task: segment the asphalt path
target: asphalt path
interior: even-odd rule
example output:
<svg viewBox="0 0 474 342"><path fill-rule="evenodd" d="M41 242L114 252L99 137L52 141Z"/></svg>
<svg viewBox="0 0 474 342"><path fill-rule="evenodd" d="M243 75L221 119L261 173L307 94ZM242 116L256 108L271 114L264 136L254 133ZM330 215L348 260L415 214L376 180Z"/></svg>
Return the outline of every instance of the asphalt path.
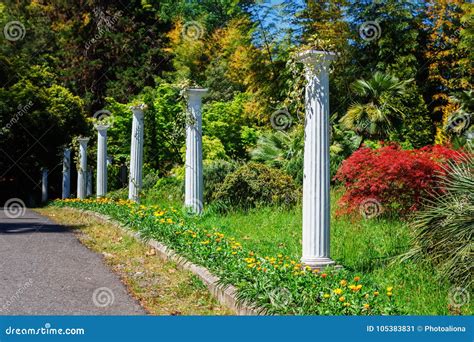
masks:
<svg viewBox="0 0 474 342"><path fill-rule="evenodd" d="M91 251L82 245L71 230L57 224L29 209L12 213L0 207L0 315L141 315L147 313L128 293L118 277L104 264L102 256Z"/></svg>

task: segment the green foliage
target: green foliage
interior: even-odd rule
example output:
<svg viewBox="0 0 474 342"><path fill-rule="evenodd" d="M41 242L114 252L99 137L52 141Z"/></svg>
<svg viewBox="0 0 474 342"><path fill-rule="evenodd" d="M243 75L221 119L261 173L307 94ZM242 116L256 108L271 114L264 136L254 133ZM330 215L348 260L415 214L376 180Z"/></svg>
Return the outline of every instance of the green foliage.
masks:
<svg viewBox="0 0 474 342"><path fill-rule="evenodd" d="M346 114L342 117L341 122L345 128L353 130L366 137L370 137L385 138L390 131L394 130L394 126L402 121L405 115L401 110L401 106L399 100L405 93L407 84L413 80L400 81L397 77L379 72L377 72L368 80L358 80L351 85L351 89L360 101L351 105Z"/></svg>
<svg viewBox="0 0 474 342"><path fill-rule="evenodd" d="M133 102L143 102L148 106L145 111L144 154L144 161L163 175L170 171L174 165L181 162L181 149L184 144L185 122L184 104L180 96L179 90L175 85L163 82L157 88L145 88L142 92ZM105 108L112 113L112 124L109 130L109 153L117 159L129 156L130 150L132 115L130 108L131 103L123 104L112 98L106 98L108 104Z"/></svg>
<svg viewBox="0 0 474 342"><path fill-rule="evenodd" d="M210 162L204 163L203 175L204 183L204 199L206 203L210 202L216 193L218 188L222 185L227 175L232 172L237 168L237 163L231 162L224 160L215 160Z"/></svg>
<svg viewBox="0 0 474 342"><path fill-rule="evenodd" d="M301 184L303 179L303 149L304 137L302 127L297 127L288 134L282 131L273 131L262 134L259 139L255 148L250 153L253 161L262 162L271 167L279 168L283 170L288 174L299 184Z"/></svg>
<svg viewBox="0 0 474 342"><path fill-rule="evenodd" d="M209 137L205 135L202 137L202 141L203 157L204 161L224 160L229 158L226 154L224 146L220 140L216 137Z"/></svg>
<svg viewBox="0 0 474 342"><path fill-rule="evenodd" d="M18 197L34 197L32 190L38 182L41 167L47 167L50 171L51 185L60 178L60 171L56 167L62 151L62 147L70 142L71 137L79 133L85 134L90 130L83 111L83 101L68 90L55 82L48 67L32 66L29 70L31 74L31 79L28 73L17 79L11 79L12 83L0 89L0 145L4 146L6 155L0 159L0 168L4 170L0 181L7 190L11 185L15 187L14 193ZM56 196L59 192L57 188L50 191L51 196ZM24 175L21 182L18 175Z"/></svg>
<svg viewBox="0 0 474 342"><path fill-rule="evenodd" d="M258 141L256 146L250 153L252 160L264 163L272 167L280 168L292 177L297 184L302 184L303 180L303 176L304 162L303 158L304 148L304 127L298 124L289 134L282 131L269 132L262 134ZM330 151L330 168L331 178L335 175L342 161L346 158L360 146L361 138L352 131L343 129L338 123L332 123L331 128L332 129ZM332 117L332 121L338 116L336 115Z"/></svg>
<svg viewBox="0 0 474 342"><path fill-rule="evenodd" d="M442 276L446 277L456 284L468 287L472 281L474 219L474 158L472 154L466 156L462 162L452 162L445 169L445 175L440 176L438 196L427 201L424 209L415 215L412 225L416 235L413 248L406 254L404 258L428 259L436 265Z"/></svg>
<svg viewBox="0 0 474 342"><path fill-rule="evenodd" d="M271 168L263 164L251 162L240 167L235 171L226 176L223 183L219 186L214 196L214 199L233 206L247 208L266 204L267 205L271 204L284 205L288 206L296 203L300 197L298 189L290 177L280 170Z"/></svg>
<svg viewBox="0 0 474 342"><path fill-rule="evenodd" d="M336 175L337 171L344 160L360 147L362 138L350 130L346 130L342 128L339 124L333 122L332 127L331 143L330 148L330 174L332 179Z"/></svg>
<svg viewBox="0 0 474 342"><path fill-rule="evenodd" d="M224 146L227 155L234 159L246 159L246 150L249 142L248 135L249 131L248 127L252 124L245 115L244 110L244 105L248 98L248 94L237 94L231 102L214 102L205 105L203 109L203 131L206 136L218 138Z"/></svg>

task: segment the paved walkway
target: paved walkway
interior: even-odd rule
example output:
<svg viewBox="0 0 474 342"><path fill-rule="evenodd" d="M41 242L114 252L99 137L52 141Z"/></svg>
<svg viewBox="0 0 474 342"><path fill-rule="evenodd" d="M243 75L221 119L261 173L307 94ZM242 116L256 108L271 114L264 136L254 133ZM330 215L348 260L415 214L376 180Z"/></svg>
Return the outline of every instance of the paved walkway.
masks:
<svg viewBox="0 0 474 342"><path fill-rule="evenodd" d="M145 312L134 299L130 297L120 279L105 266L101 256L82 246L73 233L30 210L18 218L10 218L5 215L4 209L0 207L0 315L130 315L145 314Z"/></svg>

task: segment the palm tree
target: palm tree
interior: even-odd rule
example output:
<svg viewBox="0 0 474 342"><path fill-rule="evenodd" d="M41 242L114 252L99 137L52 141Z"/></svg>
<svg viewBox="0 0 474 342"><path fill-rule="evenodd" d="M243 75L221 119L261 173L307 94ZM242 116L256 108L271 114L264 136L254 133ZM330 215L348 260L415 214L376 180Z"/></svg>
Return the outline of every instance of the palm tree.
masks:
<svg viewBox="0 0 474 342"><path fill-rule="evenodd" d="M303 127L298 127L289 133L287 133L280 131L264 133L259 139L255 148L250 153L252 160L264 163L272 167L281 168L290 175L298 182L302 181L303 173L302 174L303 166L303 154L304 134Z"/></svg>
<svg viewBox="0 0 474 342"><path fill-rule="evenodd" d="M401 121L405 116L401 109L401 98L406 92L406 87L413 79L401 81L396 77L392 75L377 72L368 80L357 80L351 85L351 89L356 96L360 99L360 102L356 102L351 105L345 115L341 118L340 122L345 128L353 130L365 138L375 138L382 139L386 137L388 132L393 129L397 121Z"/></svg>
<svg viewBox="0 0 474 342"><path fill-rule="evenodd" d="M411 259L429 259L435 264L446 278L459 285L469 287L472 282L472 277L474 250L473 236L474 232L474 158L473 151L468 148L465 155L455 162L450 162L445 168L445 174L439 176L439 185L432 197L427 200L422 210L414 214L413 220L410 225L415 234L413 247L409 251L402 255L402 260Z"/></svg>

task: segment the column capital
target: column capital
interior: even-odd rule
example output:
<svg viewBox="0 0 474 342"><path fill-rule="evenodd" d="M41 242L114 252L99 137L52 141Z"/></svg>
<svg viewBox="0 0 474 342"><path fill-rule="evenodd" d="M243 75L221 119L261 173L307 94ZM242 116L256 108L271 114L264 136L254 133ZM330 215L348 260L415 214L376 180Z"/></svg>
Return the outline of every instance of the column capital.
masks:
<svg viewBox="0 0 474 342"><path fill-rule="evenodd" d="M90 138L88 137L80 137L77 139L79 143L83 144L87 144L89 142Z"/></svg>
<svg viewBox="0 0 474 342"><path fill-rule="evenodd" d="M110 125L101 124L97 124L93 126L99 131L104 131L108 130L109 127L110 129Z"/></svg>
<svg viewBox="0 0 474 342"><path fill-rule="evenodd" d="M333 61L337 58L337 54L335 52L315 50L307 50L300 53L296 56L297 61L303 64L307 79L318 74L323 71L327 72L332 61Z"/></svg>
<svg viewBox="0 0 474 342"><path fill-rule="evenodd" d="M147 110L147 105L143 103L140 104L134 105L133 105L129 107L132 112L136 115L141 116L139 115L143 115L143 112L146 108Z"/></svg>
<svg viewBox="0 0 474 342"><path fill-rule="evenodd" d="M201 97L205 96L208 92L208 89L206 88L188 88L185 90L187 95L191 97Z"/></svg>
<svg viewBox="0 0 474 342"><path fill-rule="evenodd" d="M337 53L329 51L313 50L307 50L297 54L296 59L300 62L308 66L323 64L329 64L337 58Z"/></svg>

